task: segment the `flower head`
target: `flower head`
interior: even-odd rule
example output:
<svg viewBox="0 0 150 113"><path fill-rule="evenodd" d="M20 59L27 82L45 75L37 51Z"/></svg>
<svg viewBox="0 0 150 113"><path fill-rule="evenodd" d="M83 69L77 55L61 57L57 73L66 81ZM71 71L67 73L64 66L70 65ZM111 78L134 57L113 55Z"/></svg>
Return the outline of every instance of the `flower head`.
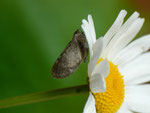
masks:
<svg viewBox="0 0 150 113"><path fill-rule="evenodd" d="M117 18L106 34L102 37L96 40L96 35L93 22L91 15L88 15L88 21L84 20L83 21L82 27L86 36L89 45L90 55L90 61L88 65L88 72L90 91L89 97L86 104L84 109L84 113L132 113L132 111L136 112L145 113L150 113L150 84L144 84L150 80L150 54L148 51L150 47L150 35L146 35L132 42L131 42L137 34L141 28L145 20L139 17L139 13L134 12L124 24L123 22L125 17L127 13L125 10L121 10Z"/></svg>

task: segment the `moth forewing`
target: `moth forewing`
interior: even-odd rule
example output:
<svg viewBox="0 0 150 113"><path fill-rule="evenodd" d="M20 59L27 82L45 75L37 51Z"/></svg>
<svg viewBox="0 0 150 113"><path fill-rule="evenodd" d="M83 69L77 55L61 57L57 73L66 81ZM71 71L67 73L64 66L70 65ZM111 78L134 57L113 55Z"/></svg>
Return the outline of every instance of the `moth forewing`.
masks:
<svg viewBox="0 0 150 113"><path fill-rule="evenodd" d="M72 39L68 44L64 50L61 54L57 59L53 66L52 71L52 76L55 78L63 78L67 77L77 70L77 69L83 60L85 62L87 58L88 54L88 45L86 39L86 38L83 32L80 32L78 29L74 34Z"/></svg>

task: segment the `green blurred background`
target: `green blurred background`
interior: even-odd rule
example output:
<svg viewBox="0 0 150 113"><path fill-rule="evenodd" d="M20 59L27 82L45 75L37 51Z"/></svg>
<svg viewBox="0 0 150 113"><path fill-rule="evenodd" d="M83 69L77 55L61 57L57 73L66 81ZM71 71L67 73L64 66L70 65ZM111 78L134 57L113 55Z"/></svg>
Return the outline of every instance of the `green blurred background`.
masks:
<svg viewBox="0 0 150 113"><path fill-rule="evenodd" d="M86 16L92 13L96 29L97 36L103 36L109 28L115 19L121 9L126 9L128 13L127 17L135 11L140 12L142 17L145 17L146 21L142 30L138 35L139 36L150 33L150 14L149 16L150 8L150 4L149 0L92 0L27 0L0 0L0 99L17 96L39 91L48 90L86 84L87 70L87 64L83 63L75 73L71 76L65 79L58 80L51 77L51 70L52 66L56 59L63 50L67 44L71 39L75 30L79 28L81 24L81 20L88 17ZM88 95L82 95L80 96L70 97L44 102L31 104L5 109L0 109L0 113L82 113L82 111Z"/></svg>

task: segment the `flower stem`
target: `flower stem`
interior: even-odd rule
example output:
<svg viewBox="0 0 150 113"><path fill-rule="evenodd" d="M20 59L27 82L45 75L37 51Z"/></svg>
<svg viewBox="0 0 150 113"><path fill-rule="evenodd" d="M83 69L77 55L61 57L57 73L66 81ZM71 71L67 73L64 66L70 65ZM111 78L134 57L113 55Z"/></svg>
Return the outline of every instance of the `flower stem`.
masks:
<svg viewBox="0 0 150 113"><path fill-rule="evenodd" d="M1 100L0 101L0 109L4 108L8 108L10 107L22 105L26 104L35 103L43 101L46 101L60 98L70 96L78 95L88 93L88 85L82 85L73 87L58 89L56 90L44 91L28 94L27 95L14 97Z"/></svg>

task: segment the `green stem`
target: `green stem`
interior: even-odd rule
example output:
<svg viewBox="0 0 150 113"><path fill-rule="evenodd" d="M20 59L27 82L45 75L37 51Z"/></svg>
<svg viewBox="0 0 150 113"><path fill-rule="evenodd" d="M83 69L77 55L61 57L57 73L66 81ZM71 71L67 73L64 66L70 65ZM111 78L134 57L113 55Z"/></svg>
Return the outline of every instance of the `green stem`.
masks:
<svg viewBox="0 0 150 113"><path fill-rule="evenodd" d="M26 104L35 103L43 101L51 100L60 98L68 96L72 96L77 95L88 93L88 85L82 85L78 86L72 87L60 89L48 91L44 91L35 93L28 94L23 96L19 96L11 98L7 98L7 99L0 100L0 109L4 108L8 108L10 107L22 105Z"/></svg>

